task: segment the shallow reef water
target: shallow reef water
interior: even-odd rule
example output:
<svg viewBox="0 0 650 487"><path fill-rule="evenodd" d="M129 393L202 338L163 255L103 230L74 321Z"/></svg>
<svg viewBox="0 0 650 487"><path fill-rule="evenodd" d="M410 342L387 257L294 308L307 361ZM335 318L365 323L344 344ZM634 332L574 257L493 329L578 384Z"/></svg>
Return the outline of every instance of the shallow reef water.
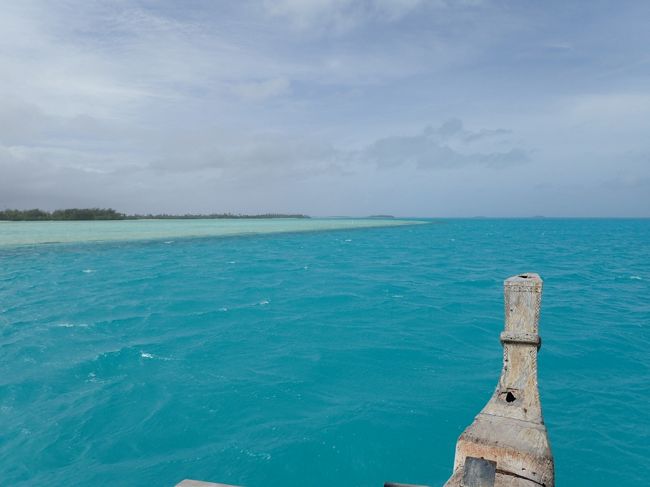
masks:
<svg viewBox="0 0 650 487"><path fill-rule="evenodd" d="M16 486L148 485L171 486L185 477L254 487L293 486L381 486L385 480L441 486L451 473L456 438L492 395L502 365L499 333L503 326L503 279L521 272L538 272L544 280L540 333L539 378L543 410L555 458L557 486L645 485L650 474L650 220L560 219L442 219L422 225L244 236L191 238L170 236L147 240L0 247L0 484Z"/></svg>

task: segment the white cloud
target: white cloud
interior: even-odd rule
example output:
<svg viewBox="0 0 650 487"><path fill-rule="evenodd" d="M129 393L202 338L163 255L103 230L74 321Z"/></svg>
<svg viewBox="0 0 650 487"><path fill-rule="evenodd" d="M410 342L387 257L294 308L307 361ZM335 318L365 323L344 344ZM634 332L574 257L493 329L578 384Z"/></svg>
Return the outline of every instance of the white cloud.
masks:
<svg viewBox="0 0 650 487"><path fill-rule="evenodd" d="M430 6L445 5L442 1L425 2L421 0L368 0L364 1L354 0L265 0L264 5L269 14L285 19L296 29L306 31L345 33L358 26L371 21L386 22L396 21L407 15L426 3Z"/></svg>
<svg viewBox="0 0 650 487"><path fill-rule="evenodd" d="M251 100L262 100L273 97L283 95L288 93L290 86L290 84L288 80L284 78L275 78L261 81L242 82L232 85L231 88L232 92L244 99Z"/></svg>
<svg viewBox="0 0 650 487"><path fill-rule="evenodd" d="M624 92L622 93L611 93L583 94L573 97L567 107L570 116L577 120L583 121L588 120L604 120L609 121L629 119L631 117L643 117L650 120L650 93L642 93Z"/></svg>

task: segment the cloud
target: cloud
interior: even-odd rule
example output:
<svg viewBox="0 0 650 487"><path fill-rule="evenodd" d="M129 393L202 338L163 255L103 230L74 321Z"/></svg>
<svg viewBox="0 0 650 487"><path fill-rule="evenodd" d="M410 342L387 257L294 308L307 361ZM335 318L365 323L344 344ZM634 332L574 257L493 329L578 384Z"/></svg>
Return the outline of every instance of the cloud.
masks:
<svg viewBox="0 0 650 487"><path fill-rule="evenodd" d="M502 167L510 165L525 163L530 159L527 152L521 148L513 147L506 150L489 152L479 152L468 150L468 143L484 138L504 135L511 133L505 129L471 131L465 130L462 123L459 119L450 119L437 128L428 126L421 133L410 136L392 136L379 139L367 147L362 154L365 159L374 163L381 169L392 168L405 165L413 166L419 169L426 170L437 168L448 168L474 164L492 167Z"/></svg>
<svg viewBox="0 0 650 487"><path fill-rule="evenodd" d="M613 15L613 7L603 3L578 25L571 10L531 3L521 7L497 2L400 0L294 0L230 2L191 2L191 9L172 1L89 2L5 1L0 7L0 181L0 206L113 206L123 211L305 211L317 214L368 212L431 214L438 203L453 214L507 214L508 202L499 196L532 187L536 193L520 211L540 215L552 199L557 214L577 209L636 214L648 207L649 197L634 182L648 180L650 164L635 155L649 153L650 93L647 87L649 32L645 24L650 6L640 1ZM610 210L594 188L608 188ZM607 181L623 181L638 189L628 191ZM575 185L588 185L593 189L576 196Z"/></svg>
<svg viewBox="0 0 650 487"><path fill-rule="evenodd" d="M635 117L642 117L646 119L650 116L650 93L629 92L623 93L619 92L610 93L584 94L571 97L568 104L568 113L574 120L595 120L600 121L623 120Z"/></svg>
<svg viewBox="0 0 650 487"><path fill-rule="evenodd" d="M364 23L372 21L388 22L398 20L412 12L423 4L423 0L368 0L364 1L350 0L265 0L264 5L269 14L286 20L295 28L299 30L314 30L321 31L328 29L338 33L344 33ZM445 2L436 2L443 5Z"/></svg>
<svg viewBox="0 0 650 487"><path fill-rule="evenodd" d="M33 140L47 130L51 122L38 106L29 103L25 103L15 99L0 99L0 143L7 144L26 143Z"/></svg>
<svg viewBox="0 0 650 487"><path fill-rule="evenodd" d="M232 92L244 99L249 100L263 100L269 98L286 94L289 92L290 82L284 78L275 78L259 81L245 82L232 85L231 88Z"/></svg>
<svg viewBox="0 0 650 487"><path fill-rule="evenodd" d="M465 142L472 142L480 140L486 138L506 136L512 134L512 130L500 129L482 129L478 131L465 134L463 138Z"/></svg>
<svg viewBox="0 0 650 487"><path fill-rule="evenodd" d="M475 9L483 4L483 0L264 0L264 7L268 15L287 21L293 28L303 32L307 31L332 34L346 34L355 29L363 27L367 24L387 24L397 22L417 12L434 12L438 15L449 15L453 10L462 11L469 9Z"/></svg>

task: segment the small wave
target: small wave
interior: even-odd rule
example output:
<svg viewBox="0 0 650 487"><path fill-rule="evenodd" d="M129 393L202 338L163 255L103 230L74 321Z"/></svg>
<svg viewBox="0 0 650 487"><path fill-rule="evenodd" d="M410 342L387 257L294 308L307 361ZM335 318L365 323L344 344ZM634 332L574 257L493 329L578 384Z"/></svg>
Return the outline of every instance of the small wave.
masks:
<svg viewBox="0 0 650 487"><path fill-rule="evenodd" d="M230 265L235 264L238 262L234 261L229 261L228 264L232 264Z"/></svg>
<svg viewBox="0 0 650 487"><path fill-rule="evenodd" d="M271 302L268 300L263 300L258 303L258 304L262 306L267 305Z"/></svg>
<svg viewBox="0 0 650 487"><path fill-rule="evenodd" d="M85 269L81 271L84 273L92 273L97 272L93 269Z"/></svg>
<svg viewBox="0 0 650 487"><path fill-rule="evenodd" d="M352 242L352 239L346 239L343 241L348 242Z"/></svg>
<svg viewBox="0 0 650 487"><path fill-rule="evenodd" d="M85 328L89 327L89 324L85 323L79 323L77 324L66 322L62 323L59 323L55 326L65 328L71 328L76 327Z"/></svg>
<svg viewBox="0 0 650 487"><path fill-rule="evenodd" d="M175 242L172 240L168 240L170 241L165 241L162 243L167 244L171 244Z"/></svg>
<svg viewBox="0 0 650 487"><path fill-rule="evenodd" d="M171 358L152 354L147 352L141 351L139 356L143 359L153 359L165 361L169 361L174 360Z"/></svg>
<svg viewBox="0 0 650 487"><path fill-rule="evenodd" d="M641 276L636 275L632 275L631 277L630 275L630 279L637 280L643 280Z"/></svg>
<svg viewBox="0 0 650 487"><path fill-rule="evenodd" d="M245 455L250 457L263 459L268 461L272 458L271 454L264 452L255 452L248 449L240 449L240 452Z"/></svg>
<svg viewBox="0 0 650 487"><path fill-rule="evenodd" d="M226 307L223 307L219 308L219 311L222 312L227 312L228 310L228 308Z"/></svg>

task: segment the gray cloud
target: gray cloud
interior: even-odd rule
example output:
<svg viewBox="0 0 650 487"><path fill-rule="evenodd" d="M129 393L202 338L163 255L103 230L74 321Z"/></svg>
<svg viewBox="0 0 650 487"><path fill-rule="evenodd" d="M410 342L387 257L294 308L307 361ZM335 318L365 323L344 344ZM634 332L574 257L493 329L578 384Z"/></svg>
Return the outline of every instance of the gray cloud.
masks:
<svg viewBox="0 0 650 487"><path fill-rule="evenodd" d="M650 100L647 46L650 36L644 21L650 14L650 4L634 1L623 10L610 2L599 3L579 26L568 10L552 5L459 1L386 0L314 2L288 0L219 3L190 0L186 9L172 1L90 2L71 0L61 3L33 0L2 3L0 14L0 207L111 206L123 211L303 211L314 214L385 213L420 215L496 215L514 212L506 195L525 193L520 214L648 215L650 163L637 155L649 153Z"/></svg>
<svg viewBox="0 0 650 487"><path fill-rule="evenodd" d="M419 169L428 170L436 168L448 168L474 164L478 164L493 167L500 167L528 162L529 157L525 150L514 147L504 151L490 152L477 152L468 150L468 143L484 138L504 135L512 133L504 129L471 131L465 130L462 122L458 119L450 119L437 128L428 126L421 133L411 136L391 136L380 139L371 144L364 152L364 158L375 163L379 169L390 168L405 165L412 165Z"/></svg>

